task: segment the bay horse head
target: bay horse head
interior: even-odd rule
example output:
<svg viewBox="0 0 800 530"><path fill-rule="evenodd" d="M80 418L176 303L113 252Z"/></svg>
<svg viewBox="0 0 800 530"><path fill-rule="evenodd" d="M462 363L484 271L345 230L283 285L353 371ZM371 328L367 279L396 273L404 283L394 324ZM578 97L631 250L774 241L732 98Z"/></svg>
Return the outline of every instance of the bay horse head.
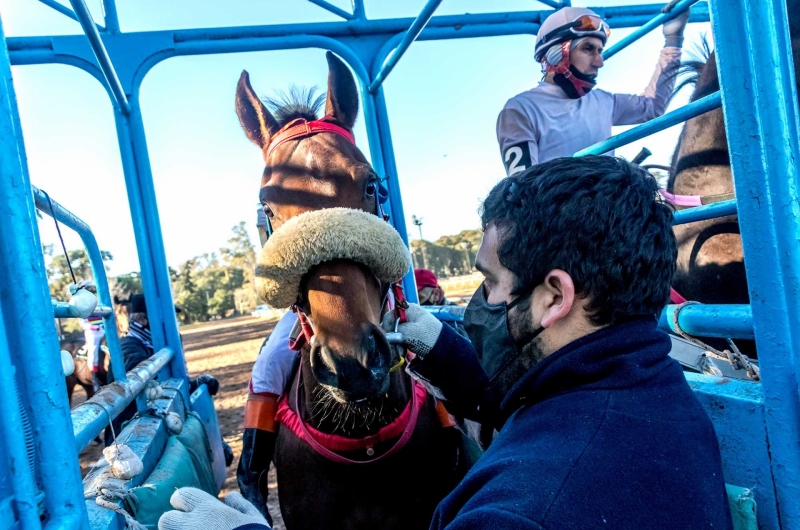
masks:
<svg viewBox="0 0 800 530"><path fill-rule="evenodd" d="M380 179L350 136L358 113L359 101L355 80L343 62L328 51L327 58L329 70L324 123L334 126L315 134L294 137L286 131L299 124L320 123L313 103L280 105L270 104L274 113L260 100L251 86L247 71L243 71L236 90L236 109L241 124L249 139L261 149L265 166L261 179L260 200L273 230L277 231L289 221L305 213L337 207L379 214ZM313 266L302 278L295 303L312 324L314 333L309 350L310 364L314 378L340 402L352 402L380 396L389 388L389 370L399 354L390 346L380 325L389 285L378 280L369 267L350 259L333 259Z"/></svg>

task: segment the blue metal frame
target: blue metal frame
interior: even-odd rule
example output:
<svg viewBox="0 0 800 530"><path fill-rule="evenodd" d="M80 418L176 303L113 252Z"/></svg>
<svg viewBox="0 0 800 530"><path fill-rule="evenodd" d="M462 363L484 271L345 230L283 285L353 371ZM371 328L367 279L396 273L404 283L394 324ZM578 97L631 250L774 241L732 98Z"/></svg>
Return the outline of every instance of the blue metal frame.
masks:
<svg viewBox="0 0 800 530"><path fill-rule="evenodd" d="M96 406L89 404L76 414L76 434L64 429L70 423L52 325L53 309L41 281L44 269L30 194L19 192L30 188L9 65L59 63L80 67L104 84L112 101L145 293L156 349L167 347L175 352L170 360L159 354L158 360L172 376L185 381L185 364L173 311L170 284L138 95L142 80L154 65L173 56L316 47L335 52L351 66L358 80L375 171L387 178L390 216L404 240L408 241L383 81L414 40L434 40L536 33L550 10L432 17L439 0L429 0L417 19L367 20L363 0L353 0L352 15L323 0L310 0L345 19L340 22L129 33L120 33L114 0L104 0L105 26L102 39L82 0L72 0L75 13L61 6L59 12L79 19L88 36L5 38L9 53L2 49L0 91L5 97L0 112L0 169L15 185L0 187L0 289L12 289L28 303L25 309L3 301L0 325L0 363L6 354L22 376L25 413L48 443L39 445L39 461L53 471L45 486L45 506L55 527L85 526L79 473L71 454L59 450L79 439L80 444L101 425ZM800 480L800 401L797 387L800 272L798 179L796 171L798 115L785 9L780 0L733 0L735 4L712 0L718 60L722 91L586 150L580 154L605 152L722 105L730 125L728 132L742 227L742 235L753 306L685 307L679 315L681 327L688 331L757 338L763 384L739 383L721 386L706 376L686 376L714 418L726 461L726 478L740 485L758 485L759 521L763 528L800 528L800 506L796 502ZM608 57L695 2L684 0L669 15L660 14L660 4L595 9L613 28L644 26L606 52ZM676 224L737 213L735 200L677 212ZM742 471L731 445L745 441L756 446L761 469ZM15 477L15 500L25 508L32 492ZM690 22L709 20L708 4L698 3L692 7ZM0 423L13 414L9 400L0 399ZM4 439L6 452L20 455L19 439ZM411 273L405 279L408 299L417 300ZM24 318L25 338L36 337L32 344L8 330L21 329ZM14 270L19 262L30 263L35 272ZM34 381L48 392L33 392L26 382ZM543 0L550 7L569 5L569 1ZM31 524L30 511L21 516Z"/></svg>
<svg viewBox="0 0 800 530"><path fill-rule="evenodd" d="M91 264L93 276L96 283L99 305L94 314L103 317L105 330L106 341L110 352L112 373L117 381L125 381L126 377L119 339L117 332L115 316L112 307L112 301L104 264L99 247L93 233L87 224L53 200L35 186L31 186L36 208L41 211L55 218L62 224L74 230L80 237L85 247ZM53 306L55 318L69 318L74 316L69 310L68 304L56 303Z"/></svg>

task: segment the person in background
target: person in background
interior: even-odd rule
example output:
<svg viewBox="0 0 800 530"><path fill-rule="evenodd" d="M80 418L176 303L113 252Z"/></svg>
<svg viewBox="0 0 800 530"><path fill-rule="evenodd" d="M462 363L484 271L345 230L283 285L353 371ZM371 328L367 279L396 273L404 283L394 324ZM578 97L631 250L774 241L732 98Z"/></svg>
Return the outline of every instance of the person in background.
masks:
<svg viewBox="0 0 800 530"><path fill-rule="evenodd" d="M101 346L105 336L104 322L102 317L90 315L88 318L80 320L81 329L83 329L87 354L87 363L91 370L92 376L92 384L95 392L99 392L103 384L100 377L100 371L102 359L101 350ZM91 280L83 280L78 285L79 288L83 288L90 292L96 296L97 292L96 284Z"/></svg>
<svg viewBox="0 0 800 530"><path fill-rule="evenodd" d="M419 305L424 306L456 306L457 304L446 299L444 291L439 284L438 279L434 273L427 269L415 269L414 273L417 290ZM461 335L466 337L466 333L461 322L451 321L445 321Z"/></svg>
<svg viewBox="0 0 800 530"><path fill-rule="evenodd" d="M588 8L566 7L554 12L543 22L537 35L534 57L541 64L544 77L537 86L510 99L498 116L496 134L507 175L517 174L538 163L573 154L611 136L612 126L639 124L662 115L665 111L672 94L680 60L684 31L689 15L688 10L663 25L665 42L652 77L642 95L611 93L595 88L599 69L604 65L602 55L610 30L606 22ZM671 10L674 0L664 10ZM629 65L636 68L642 65Z"/></svg>

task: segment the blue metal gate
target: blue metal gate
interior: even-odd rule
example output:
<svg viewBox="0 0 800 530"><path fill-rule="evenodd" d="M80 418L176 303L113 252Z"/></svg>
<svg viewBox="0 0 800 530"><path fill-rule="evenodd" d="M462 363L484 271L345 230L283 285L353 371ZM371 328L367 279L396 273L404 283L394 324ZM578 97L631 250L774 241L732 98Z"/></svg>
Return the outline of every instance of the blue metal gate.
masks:
<svg viewBox="0 0 800 530"><path fill-rule="evenodd" d="M104 0L104 26L95 24L83 0L71 0L72 10L52 0L39 0L81 24L86 35L4 38L0 53L0 168L3 180L0 192L0 364L12 369L0 372L0 445L0 527L89 528L76 453L126 400L130 403L142 385L129 383L111 411L70 413L65 392L34 209L37 205L80 233L92 259L103 307L111 306L98 253L89 228L58 205L48 208L29 179L10 69L11 65L63 63L86 70L102 83L111 97L154 345L158 351L143 381L161 371L163 377L185 382L186 372L176 321L139 99L140 84L153 66L173 56L305 48L332 50L349 64L359 81L372 162L377 172L388 178L391 220L407 242L400 188L382 84L413 41L533 34L552 10L432 17L442 0L429 0L417 19L367 19L363 0L353 0L353 11L345 11L323 0L310 1L344 19L339 22L121 33L113 0ZM753 488L759 504L759 523L762 528L800 529L800 419L797 368L800 357L800 234L798 190L798 110L786 8L781 0L683 0L672 14L692 6L691 22L707 21L711 11L722 90L580 153L605 152L722 105L725 114L738 203L731 201L678 213L679 223L739 213L752 306L690 307L677 315L682 328L699 335L755 338L759 347L762 383L731 381L724 384L712 376L686 374L713 418L722 447L727 483ZM665 21L660 4L595 8L614 28L642 27L606 52L607 58ZM540 0L552 9L569 4L569 0ZM94 529L113 524L92 519ZM112 356L119 358L118 345L111 343ZM417 292L409 287L407 294L413 302ZM112 324L113 312L100 312ZM17 428L29 420L30 431Z"/></svg>

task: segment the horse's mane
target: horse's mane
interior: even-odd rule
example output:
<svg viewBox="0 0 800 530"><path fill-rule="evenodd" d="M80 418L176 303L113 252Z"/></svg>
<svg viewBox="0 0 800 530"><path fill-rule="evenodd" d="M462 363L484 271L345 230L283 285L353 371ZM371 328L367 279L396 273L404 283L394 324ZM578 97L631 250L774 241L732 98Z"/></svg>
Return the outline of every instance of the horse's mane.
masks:
<svg viewBox="0 0 800 530"><path fill-rule="evenodd" d="M317 119L326 102L326 93L320 93L316 87L300 87L293 85L285 92L278 92L275 96L263 99L265 104L281 127L294 120L300 118L310 121Z"/></svg>
<svg viewBox="0 0 800 530"><path fill-rule="evenodd" d="M692 49L688 51L688 60L682 61L676 73L674 74L676 78L682 78L676 86L673 91L672 97L676 97L677 93L687 86L696 86L701 74L707 63L712 51L707 37L704 35L699 43L696 43Z"/></svg>

